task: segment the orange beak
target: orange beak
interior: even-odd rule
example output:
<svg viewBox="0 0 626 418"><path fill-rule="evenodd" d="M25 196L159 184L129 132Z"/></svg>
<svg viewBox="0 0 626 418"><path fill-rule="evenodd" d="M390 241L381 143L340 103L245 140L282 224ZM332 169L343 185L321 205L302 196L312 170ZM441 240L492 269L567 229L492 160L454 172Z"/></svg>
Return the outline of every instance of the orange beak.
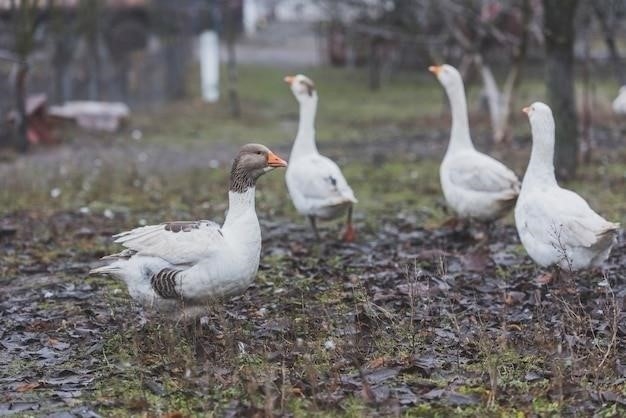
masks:
<svg viewBox="0 0 626 418"><path fill-rule="evenodd" d="M287 166L287 162L279 157L271 151L269 151L267 158L267 162L268 166L273 167L285 167Z"/></svg>
<svg viewBox="0 0 626 418"><path fill-rule="evenodd" d="M295 78L294 76L285 76L284 78L284 82L290 85L292 84Z"/></svg>
<svg viewBox="0 0 626 418"><path fill-rule="evenodd" d="M439 66L433 65L428 67L428 70L437 76L438 76L442 69L442 66Z"/></svg>
<svg viewBox="0 0 626 418"><path fill-rule="evenodd" d="M530 107L524 107L522 110L524 113L529 114L530 110Z"/></svg>

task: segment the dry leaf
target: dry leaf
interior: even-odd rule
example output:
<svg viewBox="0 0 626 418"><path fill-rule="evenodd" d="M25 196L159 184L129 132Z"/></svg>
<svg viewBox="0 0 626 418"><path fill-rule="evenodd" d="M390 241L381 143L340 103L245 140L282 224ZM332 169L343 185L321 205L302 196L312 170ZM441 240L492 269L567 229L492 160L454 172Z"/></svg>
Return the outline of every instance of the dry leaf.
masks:
<svg viewBox="0 0 626 418"><path fill-rule="evenodd" d="M41 386L41 382L33 382L29 383L23 384L14 389L18 392L27 392L37 388Z"/></svg>

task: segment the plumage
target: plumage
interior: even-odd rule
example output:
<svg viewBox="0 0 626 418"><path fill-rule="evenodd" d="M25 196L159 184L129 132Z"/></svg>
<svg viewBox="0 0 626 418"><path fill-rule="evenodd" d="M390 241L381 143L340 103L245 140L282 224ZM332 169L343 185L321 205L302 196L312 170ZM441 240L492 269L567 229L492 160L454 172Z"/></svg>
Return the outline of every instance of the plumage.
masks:
<svg viewBox="0 0 626 418"><path fill-rule="evenodd" d="M612 103L612 108L615 114L620 115L626 115L626 85L620 87L619 91L617 96Z"/></svg>
<svg viewBox="0 0 626 418"><path fill-rule="evenodd" d="M210 300L243 292L253 280L258 268L261 246L261 232L254 205L256 179L276 167L285 167L286 163L263 145L249 144L241 148L232 165L229 195L229 209L224 223L221 227L217 223L205 220L195 221L178 221L140 227L115 235L115 242L126 247L123 251L103 258L113 262L92 270L91 274L108 274L125 281L132 298L145 305L167 312L182 308L185 312L188 308L195 312L194 308Z"/></svg>
<svg viewBox="0 0 626 418"><path fill-rule="evenodd" d="M533 142L530 161L524 178L520 195L515 208L515 217L516 225L521 242L532 259L541 266L546 267L555 265L565 270L572 271L600 266L608 258L611 248L616 242L619 224L607 221L591 209L587 202L575 192L559 187L554 174L554 121L551 110L547 105L537 102L524 110L528 113L532 131Z"/></svg>
<svg viewBox="0 0 626 418"><path fill-rule="evenodd" d="M330 219L340 216L347 211L347 225L344 239L350 241L354 239L355 232L351 222L352 207L357 201L352 190L348 184L340 169L335 162L319 153L315 141L314 121L317 107L318 97L313 81L302 75L284 77L299 103L300 109L298 130L290 156L290 164L286 172L286 184L293 203L299 213L310 218L316 236L318 236L315 222L315 218Z"/></svg>
<svg viewBox="0 0 626 418"><path fill-rule="evenodd" d="M134 251L140 256L152 256L159 257L175 265L192 263L203 258L208 257L226 243L220 227L216 222L208 221L184 222L192 226L187 229L172 229L172 225L180 222L173 222L136 228L113 236L115 243L122 244L127 248Z"/></svg>
<svg viewBox="0 0 626 418"><path fill-rule="evenodd" d="M443 86L449 99L452 112L452 124L450 140L448 147L440 168L440 179L443 193L448 205L459 217L464 218L476 219L482 221L492 221L502 216L513 207L520 189L520 183L514 172L495 159L475 149L470 135L467 111L467 106L463 81L458 71L450 65L432 66L428 69L435 74Z"/></svg>

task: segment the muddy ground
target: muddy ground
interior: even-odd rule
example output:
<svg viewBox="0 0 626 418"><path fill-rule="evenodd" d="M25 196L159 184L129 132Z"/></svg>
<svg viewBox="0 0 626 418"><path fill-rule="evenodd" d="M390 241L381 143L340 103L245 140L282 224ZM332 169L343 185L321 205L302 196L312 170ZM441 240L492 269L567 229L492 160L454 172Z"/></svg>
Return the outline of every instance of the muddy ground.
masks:
<svg viewBox="0 0 626 418"><path fill-rule="evenodd" d="M526 257L509 218L492 228L489 243L481 246L465 232L446 227L433 165L402 180L427 185L414 187L433 198L428 205L416 198L405 209L391 202L387 208L357 212L358 243L338 243L340 224L325 225L323 243L315 244L304 220L292 214L279 174L259 186L259 215L263 229L263 251L258 278L246 294L210 305L200 324L181 324L159 318L133 305L122 285L106 278L87 278L86 273L100 257L115 249L109 236L145 221L200 217L221 218L226 194L185 191L185 170L194 172L193 190L203 190L205 176L214 191L223 190L229 145L214 147L215 169L204 168L209 158L184 156L179 180L153 185L152 173L182 159L180 151L159 150L150 169L129 170L145 187L135 192L140 203L125 199L126 206L104 206L102 196L85 206L37 201L32 208L5 213L0 220L1 277L0 310L0 415L74 417L117 416L379 416L487 416L619 416L626 413L626 245L622 236L603 272L588 272L552 281ZM350 151L348 173L361 173L360 187L366 188L368 167L384 166L388 172L401 172L384 161L405 160L415 141L375 141L358 151L348 143L331 148L337 155ZM39 166L71 161L78 177L95 172L88 146L25 157ZM127 170L124 157L140 151L133 146L108 158L102 148L98 152L106 182L108 169ZM362 194L384 200L394 187L378 176ZM423 138L419 157L438 157L446 140ZM5 164L4 174L16 169L23 161ZM179 190L180 200L169 200L168 190ZM617 177L614 190L623 190L625 179ZM205 175L205 169L222 173L215 178ZM110 184L103 194L119 191ZM432 219L431 207L443 214Z"/></svg>

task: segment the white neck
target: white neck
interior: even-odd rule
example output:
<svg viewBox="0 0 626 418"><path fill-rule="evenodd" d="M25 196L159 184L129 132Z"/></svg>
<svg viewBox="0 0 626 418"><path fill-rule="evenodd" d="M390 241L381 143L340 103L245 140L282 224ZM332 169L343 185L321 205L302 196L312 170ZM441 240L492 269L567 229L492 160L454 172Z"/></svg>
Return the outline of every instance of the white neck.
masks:
<svg viewBox="0 0 626 418"><path fill-rule="evenodd" d="M554 123L548 120L538 120L531 123L531 128L533 141L530 159L523 181L523 186L530 183L539 184L545 186L557 185L554 170L554 156L555 132Z"/></svg>
<svg viewBox="0 0 626 418"><path fill-rule="evenodd" d="M299 101L299 122L297 134L290 155L290 160L302 155L318 154L318 152L315 141L315 130L314 125L318 98L316 94L314 97L304 99Z"/></svg>
<svg viewBox="0 0 626 418"><path fill-rule="evenodd" d="M229 191L229 207L223 227L225 229L232 227L245 218L245 220L249 220L251 214L254 219L258 221L256 217L255 204L255 187L251 187L242 193L233 191Z"/></svg>
<svg viewBox="0 0 626 418"><path fill-rule="evenodd" d="M452 124L450 141L447 152L450 153L463 150L474 149L470 134L468 118L466 97L463 83L461 79L459 83L455 83L454 85L445 87L450 103L452 116Z"/></svg>

